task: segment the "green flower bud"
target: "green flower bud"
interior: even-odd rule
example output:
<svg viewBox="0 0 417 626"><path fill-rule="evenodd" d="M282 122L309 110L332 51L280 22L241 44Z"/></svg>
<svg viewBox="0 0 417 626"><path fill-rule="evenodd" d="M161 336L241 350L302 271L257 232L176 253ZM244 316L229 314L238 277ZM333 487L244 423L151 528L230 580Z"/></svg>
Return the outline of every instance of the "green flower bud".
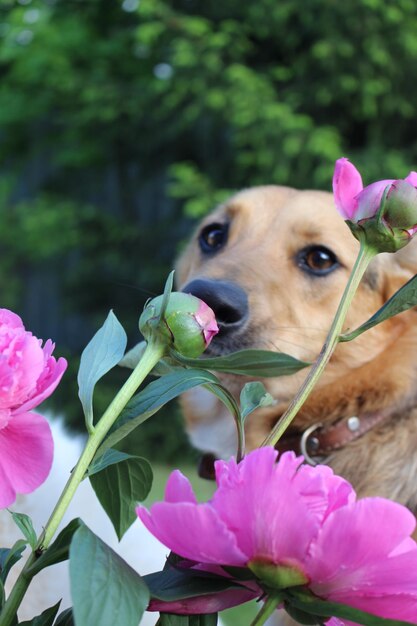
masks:
<svg viewBox="0 0 417 626"><path fill-rule="evenodd" d="M399 228L399 229L416 232L417 228L417 190L415 187L403 180L397 180L385 190L378 213L378 217L386 222L393 229Z"/></svg>
<svg viewBox="0 0 417 626"><path fill-rule="evenodd" d="M186 357L195 358L202 354L219 330L216 321L213 311L201 300L193 295L180 292L172 292L164 313L161 318L161 310L164 296L158 296L147 303L139 321L140 330L146 340L156 339Z"/></svg>

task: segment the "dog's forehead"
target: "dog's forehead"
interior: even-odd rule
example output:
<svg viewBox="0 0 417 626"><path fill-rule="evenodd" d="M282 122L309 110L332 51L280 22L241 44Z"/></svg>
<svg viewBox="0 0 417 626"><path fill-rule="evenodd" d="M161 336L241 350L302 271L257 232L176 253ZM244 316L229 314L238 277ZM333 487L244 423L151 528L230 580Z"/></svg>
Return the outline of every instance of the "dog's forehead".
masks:
<svg viewBox="0 0 417 626"><path fill-rule="evenodd" d="M310 239L319 238L326 233L330 235L336 229L345 229L342 219L335 209L333 198L330 193L318 191L299 191L288 187L272 186L266 186L241 191L220 207L214 214L229 221L238 223L242 228L249 225L251 229L266 229L270 231L282 232L288 229L294 236L298 234Z"/></svg>
<svg viewBox="0 0 417 626"><path fill-rule="evenodd" d="M281 209L285 206L300 193L293 188L275 185L270 185L266 186L260 186L242 190L236 194L225 204L226 210L232 213L240 212L247 213L255 211L263 212L268 211L276 211Z"/></svg>

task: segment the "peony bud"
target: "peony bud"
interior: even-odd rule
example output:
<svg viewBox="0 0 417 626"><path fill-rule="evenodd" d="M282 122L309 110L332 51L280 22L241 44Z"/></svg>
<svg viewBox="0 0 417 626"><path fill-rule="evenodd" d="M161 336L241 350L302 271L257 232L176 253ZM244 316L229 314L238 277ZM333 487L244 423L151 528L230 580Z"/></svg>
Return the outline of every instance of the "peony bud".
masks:
<svg viewBox="0 0 417 626"><path fill-rule="evenodd" d="M403 180L382 180L363 188L362 180L358 171L345 157L336 162L333 180L333 189L337 208L356 238L360 240L364 238L367 244L378 252L393 252L405 246L410 240L417 230L417 172L412 172Z"/></svg>
<svg viewBox="0 0 417 626"><path fill-rule="evenodd" d="M392 228L398 228L410 231L413 231L409 234L413 234L417 229L417 189L413 186L404 180L398 180L390 185L384 194L381 204L380 215Z"/></svg>
<svg viewBox="0 0 417 626"><path fill-rule="evenodd" d="M146 306L139 320L139 328L146 340L156 337L184 356L193 358L200 356L210 343L212 339L219 331L213 311L201 300L193 295L180 292L171 292L165 312L160 320L163 296L159 296L151 300Z"/></svg>

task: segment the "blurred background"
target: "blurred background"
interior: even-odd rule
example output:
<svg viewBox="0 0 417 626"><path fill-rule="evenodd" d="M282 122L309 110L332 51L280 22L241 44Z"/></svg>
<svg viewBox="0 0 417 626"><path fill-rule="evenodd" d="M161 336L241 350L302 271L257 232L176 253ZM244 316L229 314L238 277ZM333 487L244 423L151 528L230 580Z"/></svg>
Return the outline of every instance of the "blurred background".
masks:
<svg viewBox="0 0 417 626"><path fill-rule="evenodd" d="M131 346L138 341L137 320L147 297L160 292L174 259L196 220L229 194L242 187L271 183L330 190L334 161L344 154L366 173L366 183L378 178L402 177L417 166L417 3L413 0L255 0L0 0L0 282L1 306L14 309L37 336L56 340L57 354L69 357L71 368L54 397L54 410L81 425L75 381L79 354L112 307L128 332ZM194 458L183 434L177 408L171 407L144 427L134 448L155 461ZM126 373L117 370L98 386L97 410L105 406Z"/></svg>

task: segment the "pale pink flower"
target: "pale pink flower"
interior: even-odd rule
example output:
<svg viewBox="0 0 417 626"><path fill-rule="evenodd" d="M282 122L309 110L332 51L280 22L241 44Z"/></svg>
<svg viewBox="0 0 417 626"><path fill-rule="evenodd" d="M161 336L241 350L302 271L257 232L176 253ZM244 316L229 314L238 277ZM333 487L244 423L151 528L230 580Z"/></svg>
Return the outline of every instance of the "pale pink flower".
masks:
<svg viewBox="0 0 417 626"><path fill-rule="evenodd" d="M52 355L54 345L49 339L42 349L42 342L25 329L19 316L6 309L0 309L0 509L8 506L14 502L17 493L30 493L44 482L49 473L53 456L53 442L49 426L45 418L31 411L53 392L60 380L67 366L66 359L60 358L57 362Z"/></svg>
<svg viewBox="0 0 417 626"><path fill-rule="evenodd" d="M340 602L382 616L417 622L417 544L409 537L415 526L415 518L405 507L381 498L369 498L357 501L352 486L325 466L309 467L302 464L303 459L290 452L283 454L276 463L278 454L273 448L261 448L250 453L241 463L218 461L216 467L217 490L210 502L198 504L188 480L178 471L172 473L167 484L164 502L154 503L149 512L143 507L137 507L137 514L151 533L175 553L198 564L199 569L209 569L214 566L237 566L259 571L256 566L268 565L279 574L282 586L303 585L320 598ZM204 612L204 597L166 604L153 600L150 609L185 613ZM258 590L252 586L247 590L219 594L215 610L246 601L249 596L262 596L261 586ZM334 620L329 622L333 626L344 622Z"/></svg>

